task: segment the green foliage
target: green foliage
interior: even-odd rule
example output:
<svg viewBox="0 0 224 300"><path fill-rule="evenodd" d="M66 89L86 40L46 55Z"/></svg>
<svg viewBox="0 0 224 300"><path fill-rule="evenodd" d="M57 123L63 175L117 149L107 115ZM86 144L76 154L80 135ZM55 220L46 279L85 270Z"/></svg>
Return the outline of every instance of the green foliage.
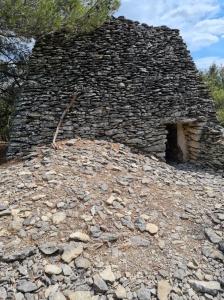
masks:
<svg viewBox="0 0 224 300"><path fill-rule="evenodd" d="M218 120L219 120L221 125L224 126L224 67L220 65L220 67L215 64L212 64L208 70L201 73L203 79L208 86L211 92L211 94L215 102L217 113Z"/></svg>
<svg viewBox="0 0 224 300"><path fill-rule="evenodd" d="M107 18L111 14L119 8L120 0L45 0L0 0L0 30L11 31L20 36L29 37L37 37L43 34L62 29L66 29L73 32L85 32L93 29L101 25Z"/></svg>

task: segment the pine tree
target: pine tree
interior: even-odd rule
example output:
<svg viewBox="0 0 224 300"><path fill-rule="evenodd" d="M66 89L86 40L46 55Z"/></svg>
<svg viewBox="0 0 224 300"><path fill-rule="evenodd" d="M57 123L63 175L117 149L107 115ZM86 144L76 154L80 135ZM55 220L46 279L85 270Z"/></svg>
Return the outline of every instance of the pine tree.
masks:
<svg viewBox="0 0 224 300"><path fill-rule="evenodd" d="M85 32L93 29L101 25L107 18L110 15L119 7L119 0L1 0L0 5L0 25L1 31L15 33L19 36L29 37L33 37L37 38L41 35L50 32L62 29L66 29L74 33Z"/></svg>

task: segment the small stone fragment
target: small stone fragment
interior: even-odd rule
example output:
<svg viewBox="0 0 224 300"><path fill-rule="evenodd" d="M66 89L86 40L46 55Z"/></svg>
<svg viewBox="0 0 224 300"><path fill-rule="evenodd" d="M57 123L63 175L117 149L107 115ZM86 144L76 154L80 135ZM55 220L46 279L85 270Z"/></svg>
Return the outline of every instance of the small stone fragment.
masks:
<svg viewBox="0 0 224 300"><path fill-rule="evenodd" d="M106 200L106 202L108 205L112 205L115 200L116 200L116 196L112 195Z"/></svg>
<svg viewBox="0 0 224 300"><path fill-rule="evenodd" d="M66 214L63 212L58 212L53 215L52 220L55 225L59 224L65 221L66 217Z"/></svg>
<svg viewBox="0 0 224 300"><path fill-rule="evenodd" d="M56 292L52 297L52 300L66 300L65 296L60 292Z"/></svg>
<svg viewBox="0 0 224 300"><path fill-rule="evenodd" d="M81 257L77 257L75 260L75 264L77 268L87 269L91 267L91 264L89 260L85 258Z"/></svg>
<svg viewBox="0 0 224 300"><path fill-rule="evenodd" d="M75 291L77 292L72 292L68 293L68 299L71 300L89 300L93 299L91 297L91 293L88 291Z"/></svg>
<svg viewBox="0 0 224 300"><path fill-rule="evenodd" d="M159 240L158 243L159 248L162 250L164 249L166 245L164 240Z"/></svg>
<svg viewBox="0 0 224 300"><path fill-rule="evenodd" d="M23 260L28 257L35 254L36 252L36 247L27 247L29 248L25 248L21 250L19 250L19 251L7 256L0 257L0 261L7 262L5 263L10 263L15 261L19 261Z"/></svg>
<svg viewBox="0 0 224 300"><path fill-rule="evenodd" d="M40 200L45 198L47 196L44 194L36 194L38 195L34 195L31 199L31 200L36 201Z"/></svg>
<svg viewBox="0 0 224 300"><path fill-rule="evenodd" d="M86 234L82 232L78 231L75 231L77 232L71 234L70 237L71 240L79 241L84 242L85 242L85 243L90 241L90 237Z"/></svg>
<svg viewBox="0 0 224 300"><path fill-rule="evenodd" d="M220 236L215 233L217 232L215 232L211 229L210 228L206 228L205 231L206 236L207 236L210 241L211 242L215 244L217 244L221 241L221 237Z"/></svg>
<svg viewBox="0 0 224 300"><path fill-rule="evenodd" d="M147 223L149 224L146 224L146 231L153 235L157 233L159 229L157 225L151 223Z"/></svg>
<svg viewBox="0 0 224 300"><path fill-rule="evenodd" d="M223 252L224 254L224 240L222 241L220 241L219 244L219 250Z"/></svg>
<svg viewBox="0 0 224 300"><path fill-rule="evenodd" d="M47 298L51 299L52 296L57 292L58 292L59 285L57 284L53 285L51 285L46 289L44 294L45 296L45 298L49 299Z"/></svg>
<svg viewBox="0 0 224 300"><path fill-rule="evenodd" d="M45 266L45 273L49 274L50 275L54 275L52 274L58 275L62 272L62 268L56 265L50 264L49 264Z"/></svg>
<svg viewBox="0 0 224 300"><path fill-rule="evenodd" d="M15 296L15 300L24 300L25 299L23 294L19 292L20 293L16 293Z"/></svg>
<svg viewBox="0 0 224 300"><path fill-rule="evenodd" d="M76 246L72 245L68 245L70 246L66 247L64 251L62 256L62 260L67 263L69 263L74 259L80 255L83 251L83 247L80 245Z"/></svg>
<svg viewBox="0 0 224 300"><path fill-rule="evenodd" d="M93 276L93 280L95 289L99 292L106 292L108 289L108 287L105 281L97 274Z"/></svg>
<svg viewBox="0 0 224 300"><path fill-rule="evenodd" d="M138 300L150 300L151 298L151 293L149 289L143 287L141 288L137 291Z"/></svg>
<svg viewBox="0 0 224 300"><path fill-rule="evenodd" d="M202 250L202 254L207 257L210 258L217 259L215 260L220 260L224 262L224 257L223 253L218 250L208 247L203 247Z"/></svg>
<svg viewBox="0 0 224 300"><path fill-rule="evenodd" d="M168 300L168 297L170 293L172 288L169 283L169 282L165 280L162 280L158 282L158 286L157 295L159 300Z"/></svg>
<svg viewBox="0 0 224 300"><path fill-rule="evenodd" d="M119 235L115 233L106 232L102 234L101 233L100 239L106 241L110 242L114 242L118 240L119 239Z"/></svg>
<svg viewBox="0 0 224 300"><path fill-rule="evenodd" d="M62 267L63 274L66 276L71 276L73 274L73 270L72 269L69 265L65 264L63 264Z"/></svg>
<svg viewBox="0 0 224 300"><path fill-rule="evenodd" d="M140 236L132 236L129 241L130 241L130 243L134 246L139 247L137 246L142 247L146 247L150 246L150 241L146 239L144 239Z"/></svg>
<svg viewBox="0 0 224 300"><path fill-rule="evenodd" d="M11 210L2 210L4 211L0 211L0 217L2 217L6 216L11 215Z"/></svg>
<svg viewBox="0 0 224 300"><path fill-rule="evenodd" d="M116 280L114 273L112 271L111 266L108 266L104 271L100 272L100 275L104 281L112 283Z"/></svg>
<svg viewBox="0 0 224 300"><path fill-rule="evenodd" d="M8 209L8 205L1 203L0 204L0 211L3 211Z"/></svg>
<svg viewBox="0 0 224 300"><path fill-rule="evenodd" d="M128 296L127 295L125 288L121 285L118 285L118 286L115 291L115 294L118 299L124 299Z"/></svg>
<svg viewBox="0 0 224 300"><path fill-rule="evenodd" d="M52 255L56 253L57 251L58 253L59 248L53 243L47 243L45 244L39 245L39 248L42 253L46 255Z"/></svg>
<svg viewBox="0 0 224 300"><path fill-rule="evenodd" d="M19 283L17 287L17 290L20 292L26 293L30 293L36 291L38 288L36 284L30 281L23 281L19 282Z"/></svg>
<svg viewBox="0 0 224 300"><path fill-rule="evenodd" d="M22 229L23 225L23 219L17 217L15 218L14 218L10 225L10 228L14 231L18 231Z"/></svg>
<svg viewBox="0 0 224 300"><path fill-rule="evenodd" d="M7 298L7 293L5 288L0 286L0 300L6 300Z"/></svg>
<svg viewBox="0 0 224 300"><path fill-rule="evenodd" d="M198 292L205 293L210 294L208 295L216 296L221 289L220 283L216 281L204 281L190 280L189 282L193 289Z"/></svg>

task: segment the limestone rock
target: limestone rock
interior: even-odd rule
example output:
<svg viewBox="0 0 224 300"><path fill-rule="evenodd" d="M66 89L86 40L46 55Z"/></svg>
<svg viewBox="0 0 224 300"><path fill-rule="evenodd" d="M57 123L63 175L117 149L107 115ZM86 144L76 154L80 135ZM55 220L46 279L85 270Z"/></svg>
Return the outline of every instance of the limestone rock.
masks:
<svg viewBox="0 0 224 300"><path fill-rule="evenodd" d="M111 266L107 266L109 267L105 267L107 268L101 272L100 271L100 275L104 281L112 283L116 280L114 273L112 271Z"/></svg>
<svg viewBox="0 0 224 300"><path fill-rule="evenodd" d="M118 299L126 299L127 295L125 288L121 285L118 285L118 286L115 291L115 294Z"/></svg>
<svg viewBox="0 0 224 300"><path fill-rule="evenodd" d="M56 265L50 264L49 264L45 266L45 273L49 274L50 275L54 275L52 274L58 275L62 272L62 268Z"/></svg>
<svg viewBox="0 0 224 300"><path fill-rule="evenodd" d="M157 225L151 223L147 223L146 226L146 231L153 235L155 235L158 231L159 229Z"/></svg>
<svg viewBox="0 0 224 300"><path fill-rule="evenodd" d="M28 293L36 291L38 288L36 284L30 281L22 281L17 285L17 289L19 292Z"/></svg>
<svg viewBox="0 0 224 300"><path fill-rule="evenodd" d="M92 299L91 294L89 291L78 291L74 292L68 293L68 299L71 300L90 300Z"/></svg>
<svg viewBox="0 0 224 300"><path fill-rule="evenodd" d="M66 217L66 214L63 212L58 212L53 215L52 220L55 225L59 224L65 221Z"/></svg>
<svg viewBox="0 0 224 300"><path fill-rule="evenodd" d="M0 217L8 216L12 214L11 210L7 209L7 210L0 211Z"/></svg>
<svg viewBox="0 0 224 300"><path fill-rule="evenodd" d="M36 252L36 247L29 247L25 248L15 252L14 253L7 256L0 257L0 261L2 261L8 263L16 261L20 261L25 259L26 258L35 254Z"/></svg>
<svg viewBox="0 0 224 300"><path fill-rule="evenodd" d="M217 235L215 231L214 231L210 228L206 228L205 231L205 233L208 238L212 243L217 244L221 241L221 237L218 235Z"/></svg>
<svg viewBox="0 0 224 300"><path fill-rule="evenodd" d="M70 239L73 240L78 241L85 242L85 243L90 241L90 237L86 234L82 232L78 231L75 232L70 235Z"/></svg>
<svg viewBox="0 0 224 300"><path fill-rule="evenodd" d="M64 262L69 263L74 259L80 255L83 251L83 247L80 245L77 246L73 245L69 245L69 246L65 248L64 253L63 251L62 259Z"/></svg>
<svg viewBox="0 0 224 300"><path fill-rule="evenodd" d="M192 286L194 290L198 292L205 293L209 294L213 296L216 296L221 289L220 283L216 281L202 281L193 280L189 281L189 282L191 286Z"/></svg>
<svg viewBox="0 0 224 300"><path fill-rule="evenodd" d="M169 282L165 280L162 280L158 282L158 284L157 295L159 300L168 300L168 297L170 293L172 288L169 283Z"/></svg>
<svg viewBox="0 0 224 300"><path fill-rule="evenodd" d="M137 295L139 300L150 300L151 298L151 293L149 289L147 288L141 287L143 288L141 288L137 291Z"/></svg>
<svg viewBox="0 0 224 300"><path fill-rule="evenodd" d="M60 292L56 292L52 297L52 300L66 300L65 296Z"/></svg>
<svg viewBox="0 0 224 300"><path fill-rule="evenodd" d="M91 264L89 260L85 258L81 257L77 257L75 260L75 264L77 268L87 269L91 267Z"/></svg>
<svg viewBox="0 0 224 300"><path fill-rule="evenodd" d="M59 248L57 247L55 243L45 243L47 244L43 244L39 245L39 247L40 251L46 255L52 255L56 253L57 251L58 253Z"/></svg>
<svg viewBox="0 0 224 300"><path fill-rule="evenodd" d="M97 274L93 276L93 281L95 289L100 292L106 292L108 289L108 287L105 281Z"/></svg>

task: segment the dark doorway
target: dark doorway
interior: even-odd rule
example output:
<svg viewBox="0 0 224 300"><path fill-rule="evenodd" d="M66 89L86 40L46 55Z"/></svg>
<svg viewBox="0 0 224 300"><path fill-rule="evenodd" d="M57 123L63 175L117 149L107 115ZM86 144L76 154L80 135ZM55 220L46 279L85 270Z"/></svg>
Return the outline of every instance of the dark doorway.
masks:
<svg viewBox="0 0 224 300"><path fill-rule="evenodd" d="M167 133L166 152L166 161L169 162L182 162L183 160L183 154L178 144L178 133L177 124L168 124L166 128L168 133Z"/></svg>
<svg viewBox="0 0 224 300"><path fill-rule="evenodd" d="M6 162L6 157L7 147L7 143L0 142L0 164L2 164Z"/></svg>

